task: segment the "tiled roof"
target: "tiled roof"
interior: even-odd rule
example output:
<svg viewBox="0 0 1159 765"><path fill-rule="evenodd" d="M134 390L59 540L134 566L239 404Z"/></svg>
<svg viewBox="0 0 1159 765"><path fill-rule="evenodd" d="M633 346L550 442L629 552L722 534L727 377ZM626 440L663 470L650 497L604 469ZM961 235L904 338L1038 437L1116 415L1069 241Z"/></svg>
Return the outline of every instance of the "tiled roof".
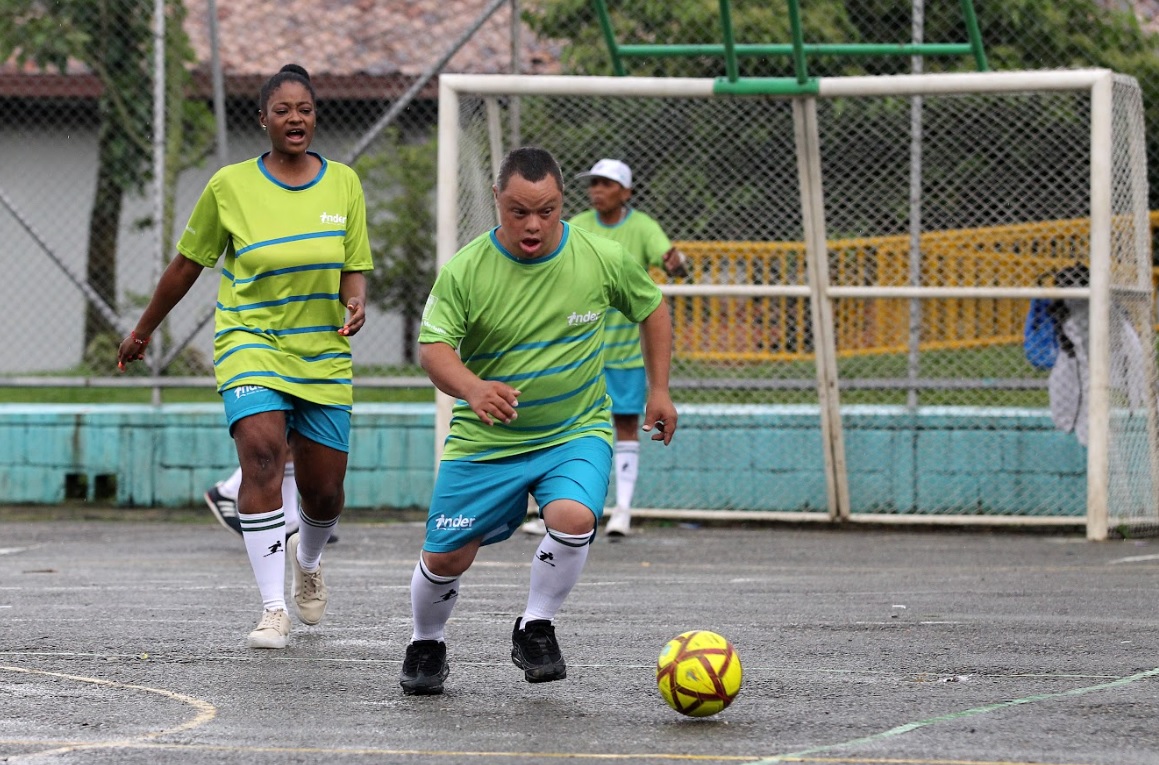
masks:
<svg viewBox="0 0 1159 765"><path fill-rule="evenodd" d="M378 98L401 94L412 81L440 59L465 32L473 26L494 0L216 0L220 59L228 93L249 96L286 62L306 67L321 97ZM511 72L511 3L504 2L449 61L443 71L478 73ZM40 72L33 66L18 68L11 62L0 66L0 95L91 96L100 91L96 79L77 63L69 67L69 76ZM187 14L186 29L198 60L194 74L201 90L208 90L211 50L207 0L186 0ZM528 74L557 73L561 43L538 40L524 23L520 32L520 72Z"/></svg>
<svg viewBox="0 0 1159 765"><path fill-rule="evenodd" d="M1152 33L1159 32L1159 0L1134 0L1132 4L1135 15L1143 29Z"/></svg>
<svg viewBox="0 0 1159 765"><path fill-rule="evenodd" d="M418 76L447 50L479 17L493 0L217 0L219 47L224 73L268 76L290 60L301 64L312 73L336 76L366 74ZM449 62L446 71L481 73L510 72L511 52L511 3L503 3L487 22ZM519 38L522 50L521 69L527 73L545 73L557 71L558 47L540 42L524 24ZM208 63L210 54L207 0L186 0L188 15L186 27L199 60Z"/></svg>

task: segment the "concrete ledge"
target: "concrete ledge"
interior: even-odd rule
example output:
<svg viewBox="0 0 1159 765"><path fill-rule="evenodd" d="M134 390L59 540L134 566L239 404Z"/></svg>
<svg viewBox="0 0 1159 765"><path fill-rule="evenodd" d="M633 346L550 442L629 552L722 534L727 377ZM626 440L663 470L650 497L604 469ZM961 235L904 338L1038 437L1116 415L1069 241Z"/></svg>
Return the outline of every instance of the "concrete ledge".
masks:
<svg viewBox="0 0 1159 765"><path fill-rule="evenodd" d="M910 413L901 407L851 406L843 409L842 417L853 514L1083 517L1085 510L1086 452L1071 435L1055 430L1044 409L929 408ZM188 506L200 503L203 491L236 468L236 455L219 405L0 405L0 503L56 503L69 499L108 502L123 506ZM635 505L662 513L665 508L762 514L799 513L803 518L828 511L818 411L815 406L688 405L681 408L680 433L668 449L643 438ZM350 508L425 508L434 483L434 404L367 404L355 406L350 460L346 486Z"/></svg>

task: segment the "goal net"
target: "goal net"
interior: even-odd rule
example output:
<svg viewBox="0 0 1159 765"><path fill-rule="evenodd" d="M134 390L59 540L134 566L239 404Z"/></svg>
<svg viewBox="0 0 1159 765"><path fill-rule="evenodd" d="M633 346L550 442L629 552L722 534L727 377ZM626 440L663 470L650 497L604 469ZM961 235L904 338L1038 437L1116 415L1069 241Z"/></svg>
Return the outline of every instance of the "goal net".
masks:
<svg viewBox="0 0 1159 765"><path fill-rule="evenodd" d="M442 75L439 116L439 259L444 263L460 246L497 223L491 188L501 156L517 144L543 146L559 159L565 178L565 219L588 207L586 182L573 179L604 156L628 162L636 179L631 205L653 216L693 265L687 279L653 273L669 298L674 320L673 396L681 413L680 432L668 449L643 441L634 505L638 514L688 520L723 518L1083 525L1094 539L1118 529L1159 526L1151 252L1141 97L1135 80L1100 70L820 79L816 94L717 96L711 80L479 75ZM1048 300L1056 321L1067 330L1055 366L1041 369L1028 361L1023 342L1028 306L1033 298Z"/></svg>

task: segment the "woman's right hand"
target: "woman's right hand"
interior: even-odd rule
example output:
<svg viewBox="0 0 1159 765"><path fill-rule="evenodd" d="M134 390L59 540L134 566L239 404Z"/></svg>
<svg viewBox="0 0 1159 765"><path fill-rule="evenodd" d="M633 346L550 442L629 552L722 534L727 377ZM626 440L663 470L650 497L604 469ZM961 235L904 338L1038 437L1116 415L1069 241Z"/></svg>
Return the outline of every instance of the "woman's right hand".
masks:
<svg viewBox="0 0 1159 765"><path fill-rule="evenodd" d="M117 365L120 372L124 372L126 364L145 358L145 352L151 337L139 338L134 330L121 343L118 349Z"/></svg>

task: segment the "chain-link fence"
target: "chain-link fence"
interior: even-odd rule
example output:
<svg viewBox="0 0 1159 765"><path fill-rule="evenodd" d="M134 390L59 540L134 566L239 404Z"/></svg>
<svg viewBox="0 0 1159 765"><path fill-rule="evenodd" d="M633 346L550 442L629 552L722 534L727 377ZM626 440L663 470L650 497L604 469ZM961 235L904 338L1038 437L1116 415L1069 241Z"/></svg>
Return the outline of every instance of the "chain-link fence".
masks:
<svg viewBox="0 0 1159 765"><path fill-rule="evenodd" d="M17 322L0 340L0 370L7 375L89 375L97 382L111 375L112 342L135 320L203 183L221 163L252 157L266 148L254 118L259 84L285 61L297 60L313 73L321 107L315 149L337 161L357 160L366 185L378 261L371 329L354 341L366 384L392 384L396 372L412 372L414 321L432 270L433 233L422 201L432 199L434 86L437 71L611 73L613 69L595 1L573 0L461 0L407 3L234 3L119 0L41 4L13 0L0 7L0 51L9 56L0 76L0 92L8 117L0 132L0 237L8 260L0 296ZM1017 8L980 7L978 23L993 68L1110 64L1137 76L1147 94L1156 88L1154 42L1120 2L1026 2ZM811 44L940 42L963 41L967 30L960 3L807 1L800 4L803 35ZM794 216L760 222L714 219L688 225L679 209L665 223L693 256L756 278L793 278L800 265L784 254L727 252L711 241L783 242L796 240ZM720 3L608 2L611 30L619 44L720 44ZM206 277L174 313L154 347L152 372L207 378L215 285ZM712 357L711 333L742 332L769 351L792 355L809 351L801 304L786 299L681 337L683 353ZM808 58L809 75L868 74L976 68L971 57L852 56L830 53ZM638 201L649 206L665 179L652 177L659 158L646 147L591 134L568 148L575 168L603 155L620 152L648 181ZM786 44L790 39L790 18L782 5L736 2L731 23L738 44ZM776 131L759 129L739 114L740 123L704 125L729 150L720 167L746 163L754 150L792 162ZM718 76L725 72L720 56L624 58L628 74ZM740 76L793 75L793 56L770 52L740 59ZM972 226L935 201L922 209L926 230ZM165 79L157 79L154 9L166 8ZM877 150L871 135L831 135L826 140L850 153ZM684 309L710 313L743 309L707 303ZM880 129L909 134L906 115ZM1002 333L1017 334L1016 310L1010 309ZM1060 158L1054 171L1061 178L1078 166ZM855 332L857 308L846 308L846 332ZM665 114L637 115L649 125L664 126ZM842 223L852 236L867 222L854 218ZM898 304L874 309L899 316L909 309ZM899 340L879 332L873 343L896 346ZM523 130L516 112L509 127L514 137ZM684 184L713 184L713 178L687 178ZM579 193L568 198L576 211L585 202ZM28 353L27 336L36 336L36 353ZM684 197L680 182L664 193ZM1143 23L1154 9L1138 4ZM994 190L1017 200L1018 189ZM215 63L224 71L216 90ZM994 136L1001 127L981 125Z"/></svg>
<svg viewBox="0 0 1159 765"><path fill-rule="evenodd" d="M864 78L837 97L818 100L815 139L793 99L709 97L700 79L685 83L701 97L600 96L587 77L551 85L549 95L532 94L536 84L507 78L448 78L458 98L459 247L496 223L489 179L503 149L505 114L518 99L525 141L553 148L568 179L602 156L633 158L634 205L657 218L693 262L688 279L657 278L669 285L675 324L674 397L683 408L696 463L681 474L702 473L702 480L671 482L663 470L645 486L652 504L665 508L800 510L838 507L843 515L1057 516L1083 513L1087 466L1080 446L1088 443L1089 381L1057 379L1027 362L1022 341L1027 298L1038 287L1088 287L1086 276L1061 285L1058 273L1087 273L1102 245L1113 290L1108 379L1115 416L1101 468L1115 474L1112 516L1155 522L1151 457L1155 454L1154 366L1149 352L1150 265L1142 143L1142 105L1135 81L1121 77L1104 106L1078 83L1068 92L1047 73L1033 82L995 76L953 80L917 100L906 92L873 96L881 78ZM913 190L913 110L920 109L920 194ZM823 273L810 264L809 226L823 229ZM584 209L586 184L568 186L565 208ZM1100 109L1116 129L1113 140L1098 142ZM1097 233L1099 199L1113 200L1103 213L1115 230ZM1085 299L1064 301L1075 314L1087 315ZM1094 353L1085 336L1074 338L1080 354ZM821 183L811 190L805 178L815 170ZM825 207L805 211L813 194ZM825 422L841 398L841 416Z"/></svg>
<svg viewBox="0 0 1159 765"><path fill-rule="evenodd" d="M435 268L434 174L438 72L605 74L711 78L726 75L719 1L419 0L407 3L72 0L51 4L0 1L0 99L9 117L0 128L0 232L5 268L0 294L12 323L0 340L0 382L7 387L115 383L114 344L136 319L200 191L219 165L255 156L268 147L255 119L259 85L284 63L295 60L311 72L320 103L316 151L357 167L366 190L376 262L369 327L353 341L360 390L429 385L414 361L415 324ZM464 139L492 151L498 119L500 147L537 142L558 154L568 178L606 155L626 159L640 181L632 203L655 216L695 265L688 284L776 287L776 295L675 295L677 398L709 419L747 407L710 447L737 459L736 443L774 428L776 445L746 448L742 462L776 465L782 472L745 485L698 482L703 497L668 496L656 471L641 473L640 501L658 507L826 508L833 491L819 465L817 308L806 293L808 265L791 103L753 96L714 101L506 98L466 106L479 134ZM835 287L1047 287L1061 268L1086 263L1091 233L1089 115L1081 97L1041 91L1014 96L851 99L822 102L819 115L829 279ZM846 431L873 460L851 471L853 513L929 510L1078 514L1084 506L1086 457L1075 427L1051 418L1050 373L1030 367L1021 349L1026 296L866 297L837 295L831 323ZM802 0L798 5L805 50L793 50L791 4L736 1L729 21L741 78L823 77L1104 66L1136 78L1147 113L1114 118L1145 121L1141 146L1115 146L1130 159L1159 151L1159 39L1153 2L1022 0L976 8L985 61L961 51L970 30L966 3L913 0ZM212 385L210 353L216 280L203 277L163 326L139 385ZM1126 387L1112 388L1112 410L1124 416L1119 477L1150 471L1148 421ZM493 220L489 187L494 168L491 159L464 165L464 232L476 233ZM1126 348L1133 333L1150 358L1152 306L1131 287L1114 298L1126 321L1110 326L1111 344ZM1151 161L1144 178L1118 179L1120 198L1154 198L1158 163ZM1040 435L996 441L1013 419L1040 419ZM1150 252L1150 232L1114 228L1129 253ZM977 453L985 471L959 470L940 456ZM679 55L648 55L644 45L704 46ZM566 189L569 214L587 206L581 183ZM948 54L906 55L914 43L943 45ZM164 8L164 56L158 59L156 8ZM993 474L1014 475L995 495ZM624 56L609 56L609 37Z"/></svg>
<svg viewBox="0 0 1159 765"><path fill-rule="evenodd" d="M0 72L0 97L10 118L0 130L0 241L4 241L5 271L0 297L15 322L0 340L0 372L9 386L62 384L83 378L99 387L113 382L212 385L212 315L218 281L204 275L172 313L151 345L148 365L117 376L114 349L140 313L200 192L217 167L258 155L270 147L257 122L258 90L284 63L297 62L309 70L318 99L318 128L312 150L356 167L364 181L377 270L371 275L368 331L353 339L360 375L370 385L429 384L414 364L415 321L433 274L434 97L439 69L540 72L558 57L526 30L517 35L510 20L520 5L509 0L395 3L234 3L206 1L84 0L46 5L16 1L0 4L0 53L11 53ZM165 7L164 69L156 58L156 6Z"/></svg>

